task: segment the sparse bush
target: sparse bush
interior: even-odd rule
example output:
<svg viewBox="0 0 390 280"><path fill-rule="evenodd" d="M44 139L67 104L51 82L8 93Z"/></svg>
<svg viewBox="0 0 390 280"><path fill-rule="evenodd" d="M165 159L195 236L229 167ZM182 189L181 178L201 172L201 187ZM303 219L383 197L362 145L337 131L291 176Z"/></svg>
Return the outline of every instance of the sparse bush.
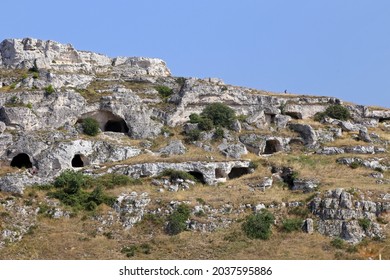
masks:
<svg viewBox="0 0 390 280"><path fill-rule="evenodd" d="M257 169L259 166L259 162L255 161L252 161L250 162L248 167L251 169Z"/></svg>
<svg viewBox="0 0 390 280"><path fill-rule="evenodd" d="M336 237L338 238L334 238L331 242L331 245L336 248L339 249L343 249L345 247L345 243L343 239Z"/></svg>
<svg viewBox="0 0 390 280"><path fill-rule="evenodd" d="M361 165L361 163L357 161L353 161L349 166L351 167L349 168L355 169L359 168Z"/></svg>
<svg viewBox="0 0 390 280"><path fill-rule="evenodd" d="M60 174L55 180L54 183L54 187L61 189L66 193L69 194L73 194L77 193L82 189L90 188L92 185L92 181L90 177L81 173L82 172L71 170L66 170Z"/></svg>
<svg viewBox="0 0 390 280"><path fill-rule="evenodd" d="M199 140L201 135L201 131L199 129L195 129L193 130L192 130L187 133L187 137L186 140L190 142L197 141Z"/></svg>
<svg viewBox="0 0 390 280"><path fill-rule="evenodd" d="M104 203L110 206L115 202L115 197L107 196L104 192L104 187L100 185L96 186L92 192L85 191L85 189L90 188L97 182L92 178L79 172L71 170L67 170L62 173L55 179L54 184L56 191L48 193L48 196L58 199L64 204L72 207L75 211L80 210L86 210L91 211L95 210L98 205Z"/></svg>
<svg viewBox="0 0 390 280"><path fill-rule="evenodd" d="M84 133L91 136L96 136L99 132L99 123L94 119L89 117L84 119L83 118L82 126Z"/></svg>
<svg viewBox="0 0 390 280"><path fill-rule="evenodd" d="M160 86L156 86L155 88L158 92L164 101L165 101L173 94L173 90L172 89L168 87L163 85L158 85Z"/></svg>
<svg viewBox="0 0 390 280"><path fill-rule="evenodd" d="M46 94L50 95L51 94L55 92L55 89L54 88L51 84L47 86L44 88Z"/></svg>
<svg viewBox="0 0 390 280"><path fill-rule="evenodd" d="M301 229L303 223L302 219L296 218L292 219L286 219L282 221L282 227L283 231L287 232L291 233L290 232L302 230Z"/></svg>
<svg viewBox="0 0 390 280"><path fill-rule="evenodd" d="M193 123L199 123L201 119L201 116L199 114L193 113L192 114L191 113L189 117L190 121L188 122Z"/></svg>
<svg viewBox="0 0 390 280"><path fill-rule="evenodd" d="M34 72L32 77L34 78L32 79L38 79L39 77L39 73L38 72Z"/></svg>
<svg viewBox="0 0 390 280"><path fill-rule="evenodd" d="M210 131L214 127L213 122L211 119L205 118L200 118L199 123L198 121L198 126L200 130L206 131Z"/></svg>
<svg viewBox="0 0 390 280"><path fill-rule="evenodd" d="M215 126L219 126L227 128L230 128L232 124L236 117L235 118L235 113L233 109L232 109L228 106L222 103L214 103L207 105L204 109L201 114L201 117L209 119L211 119L214 125Z"/></svg>
<svg viewBox="0 0 390 280"><path fill-rule="evenodd" d="M172 235L176 235L185 230L187 226L186 223L190 216L190 210L189 206L184 204L180 204L173 212L168 218L168 224L166 230L168 234Z"/></svg>
<svg viewBox="0 0 390 280"><path fill-rule="evenodd" d="M260 212L255 214L252 214L247 217L245 222L243 223L242 228L245 233L249 238L256 239L261 239L266 240L267 238L268 240L271 235L271 226L274 221L274 217L273 214L268 211L264 209Z"/></svg>
<svg viewBox="0 0 390 280"><path fill-rule="evenodd" d="M364 231L368 230L371 224L371 221L367 218L363 218L358 220L359 225L363 228Z"/></svg>
<svg viewBox="0 0 390 280"><path fill-rule="evenodd" d="M222 128L218 127L219 128L216 128L214 133L213 136L215 140L220 140L224 138L224 130Z"/></svg>
<svg viewBox="0 0 390 280"><path fill-rule="evenodd" d="M128 258L133 257L135 254L137 250L137 246L133 245L129 246L128 248L128 246L124 247L121 249L121 253L125 254Z"/></svg>
<svg viewBox="0 0 390 280"><path fill-rule="evenodd" d="M176 179L190 180L194 181L195 180L194 176L193 176L187 172L178 170L170 169L165 169L160 175L160 176L165 177L169 177L171 181L178 180Z"/></svg>
<svg viewBox="0 0 390 280"><path fill-rule="evenodd" d="M306 218L310 213L310 210L306 207L301 206L297 207L294 207L288 210L288 214L293 215L294 215L298 216L302 218ZM313 197L310 199L311 200Z"/></svg>

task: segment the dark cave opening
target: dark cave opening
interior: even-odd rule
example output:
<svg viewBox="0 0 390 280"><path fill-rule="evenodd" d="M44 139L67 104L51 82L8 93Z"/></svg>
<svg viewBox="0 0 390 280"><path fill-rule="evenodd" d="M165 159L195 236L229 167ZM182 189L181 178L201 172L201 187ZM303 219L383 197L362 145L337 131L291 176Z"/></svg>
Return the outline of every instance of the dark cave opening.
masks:
<svg viewBox="0 0 390 280"><path fill-rule="evenodd" d="M250 173L250 169L247 167L233 167L228 175L229 180L230 179L233 179L238 178L242 176Z"/></svg>
<svg viewBox="0 0 390 280"><path fill-rule="evenodd" d="M189 171L188 173L194 177L195 179L203 184L205 184L205 180L203 174L201 172L197 171Z"/></svg>
<svg viewBox="0 0 390 280"><path fill-rule="evenodd" d="M83 167L87 165L87 161L85 156L81 154L76 154L73 158L71 162L72 167L77 167L75 168L82 167Z"/></svg>
<svg viewBox="0 0 390 280"><path fill-rule="evenodd" d="M273 140L268 140L266 141L266 145L264 150L264 154L272 154L278 152L282 150L282 147L279 141L275 139Z"/></svg>
<svg viewBox="0 0 390 280"><path fill-rule="evenodd" d="M20 153L14 157L13 158L10 164L12 167L23 168L32 168L32 163L29 156L27 154L23 153Z"/></svg>
<svg viewBox="0 0 390 280"><path fill-rule="evenodd" d="M127 133L129 132L129 128L126 124L126 122L122 119L118 120L108 120L104 127L104 131L119 132L123 133Z"/></svg>

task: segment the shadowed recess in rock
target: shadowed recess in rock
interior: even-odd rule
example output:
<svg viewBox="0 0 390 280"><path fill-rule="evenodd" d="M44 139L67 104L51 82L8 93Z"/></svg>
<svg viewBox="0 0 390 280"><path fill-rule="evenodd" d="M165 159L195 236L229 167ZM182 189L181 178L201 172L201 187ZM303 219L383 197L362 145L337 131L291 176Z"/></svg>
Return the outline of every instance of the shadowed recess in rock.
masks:
<svg viewBox="0 0 390 280"><path fill-rule="evenodd" d="M242 176L250 173L249 168L245 167L233 167L231 171L228 175L228 178L231 179L238 178Z"/></svg>
<svg viewBox="0 0 390 280"><path fill-rule="evenodd" d="M107 122L104 127L104 131L120 132L124 133L128 133L129 129L126 124L124 120L122 119L120 120L111 120L107 121Z"/></svg>
<svg viewBox="0 0 390 280"><path fill-rule="evenodd" d="M206 183L204 177L202 173L197 171L189 171L188 173L194 177L195 179L203 184L205 184Z"/></svg>
<svg viewBox="0 0 390 280"><path fill-rule="evenodd" d="M264 154L272 154L278 152L282 150L282 147L279 141L277 140L268 140L267 139L266 144L264 151Z"/></svg>
<svg viewBox="0 0 390 280"><path fill-rule="evenodd" d="M28 155L24 153L19 153L21 154L16 155L12 160L10 165L13 167L22 168L32 168L32 163L29 156Z"/></svg>
<svg viewBox="0 0 390 280"><path fill-rule="evenodd" d="M87 159L84 155L80 154L76 154L73 158L71 163L72 165L72 167L83 167L87 165L88 165L87 160Z"/></svg>
<svg viewBox="0 0 390 280"><path fill-rule="evenodd" d="M99 111L94 111L83 115L81 119L81 120L87 117L89 117L94 119L98 122L99 126L102 131L107 131L123 133L127 133L129 132L129 128L126 123L124 119L116 115L109 111L103 110L97 110ZM78 122L82 122L79 118Z"/></svg>

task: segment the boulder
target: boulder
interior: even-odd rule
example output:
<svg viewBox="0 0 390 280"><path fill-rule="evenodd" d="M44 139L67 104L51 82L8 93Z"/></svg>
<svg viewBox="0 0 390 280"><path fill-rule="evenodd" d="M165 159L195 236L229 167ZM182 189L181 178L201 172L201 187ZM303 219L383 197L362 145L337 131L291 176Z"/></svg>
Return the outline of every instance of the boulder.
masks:
<svg viewBox="0 0 390 280"><path fill-rule="evenodd" d="M366 127L363 127L359 129L359 139L365 142L372 142L372 140L370 136Z"/></svg>
<svg viewBox="0 0 390 280"><path fill-rule="evenodd" d="M171 140L169 144L165 147L159 150L159 153L166 155L181 155L186 153L186 148L182 142L181 140Z"/></svg>
<svg viewBox="0 0 390 280"><path fill-rule="evenodd" d="M241 143L231 144L224 142L218 146L219 151L225 156L229 158L239 159L243 155L247 154L248 152L245 146Z"/></svg>
<svg viewBox="0 0 390 280"><path fill-rule="evenodd" d="M310 125L297 123L291 124L293 123L289 124L289 128L294 131L299 133L303 139L305 144L305 145L314 146L316 145L317 141L317 136L314 130Z"/></svg>

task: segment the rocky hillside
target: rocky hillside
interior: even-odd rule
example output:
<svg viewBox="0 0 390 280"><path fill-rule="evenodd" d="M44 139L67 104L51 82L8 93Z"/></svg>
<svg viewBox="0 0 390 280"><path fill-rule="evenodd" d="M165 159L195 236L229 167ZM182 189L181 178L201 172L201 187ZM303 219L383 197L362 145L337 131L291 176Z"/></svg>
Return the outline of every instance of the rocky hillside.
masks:
<svg viewBox="0 0 390 280"><path fill-rule="evenodd" d="M72 45L27 38L3 40L0 48L0 258L82 259L133 258L214 258L291 259L374 258L390 258L387 223L390 206L388 145L390 141L390 110L351 104L337 98L276 93L228 85L218 78L201 79L172 76L165 62L157 58L129 57L110 58L104 55L75 49ZM266 223L251 227L251 218L261 220L266 214L273 219L265 235L256 236Z"/></svg>

